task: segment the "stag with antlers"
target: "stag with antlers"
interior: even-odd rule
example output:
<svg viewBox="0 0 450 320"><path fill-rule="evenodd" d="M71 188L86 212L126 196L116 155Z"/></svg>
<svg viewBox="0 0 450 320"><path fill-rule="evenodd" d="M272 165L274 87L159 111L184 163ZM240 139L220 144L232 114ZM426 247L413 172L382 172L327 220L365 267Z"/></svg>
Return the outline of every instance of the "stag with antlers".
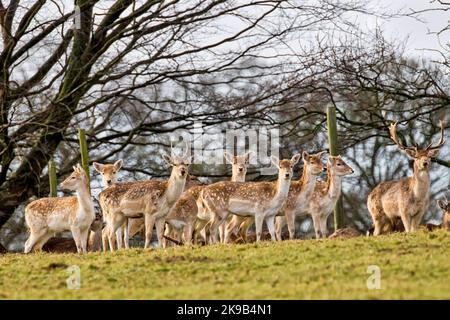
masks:
<svg viewBox="0 0 450 320"><path fill-rule="evenodd" d="M391 138L399 148L414 160L414 171L413 176L398 180L383 182L376 186L369 195L367 204L373 220L374 226L374 235L378 235L382 233L391 231L394 222L397 217L401 218L403 224L406 232L412 232L417 230L424 214L429 206L429 200L430 178L429 172L431 164L431 158L436 157L444 143L444 126L442 120L440 123L441 133L439 142L434 146L431 142L425 149L421 149L416 145L412 147L404 145L397 136L397 123L390 124L389 130Z"/></svg>

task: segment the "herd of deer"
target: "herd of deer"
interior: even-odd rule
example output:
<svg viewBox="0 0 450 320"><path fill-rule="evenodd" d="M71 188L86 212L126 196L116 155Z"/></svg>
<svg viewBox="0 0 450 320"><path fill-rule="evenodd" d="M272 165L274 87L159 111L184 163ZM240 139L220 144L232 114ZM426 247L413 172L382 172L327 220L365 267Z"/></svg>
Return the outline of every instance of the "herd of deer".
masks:
<svg viewBox="0 0 450 320"><path fill-rule="evenodd" d="M225 154L225 158L232 166L232 181L223 181L208 185L201 185L193 179L188 179L188 170L192 159L186 155L180 156L163 156L164 160L172 166L170 178L164 181L154 180L118 183L117 176L122 164L122 159L113 164L94 163L94 167L101 175L105 189L99 195L103 224L96 219L93 202L89 189L89 180L81 166L77 165L71 175L61 184L62 188L76 191L76 196L66 197L43 198L32 202L25 208L25 219L31 233L25 245L25 253L40 249L55 233L70 230L73 236L78 252L87 252L90 229L94 231L93 238L100 239L104 251L129 247L129 238L145 227L145 248L150 248L153 230L155 226L159 245L165 247L167 238L174 242L189 244L201 237L208 243L229 242L232 234L239 233L246 242L248 228L254 223L258 242L261 238L264 220L272 240L281 240L282 229L287 223L290 240L295 238L295 217L302 215L311 214L317 239L328 236L327 219L340 196L342 178L353 173L353 169L339 156L329 156L325 167L322 162L325 151L315 154L304 153L295 155L290 159L280 160L272 155L271 161L278 169L278 179L272 182L245 182L250 153L236 156ZM441 136L439 142L424 149L406 146L396 137L397 123L389 127L392 140L414 160L414 172L412 177L380 183L368 196L368 207L374 223L374 236L391 231L396 222L400 218L406 232L416 231L429 204L430 175L431 158L436 157L444 142L444 128L441 121ZM442 226L450 230L450 204L441 200L439 204L444 211ZM291 181L294 167L302 158L303 170L301 178L297 181ZM316 177L327 170L327 181L318 181Z"/></svg>

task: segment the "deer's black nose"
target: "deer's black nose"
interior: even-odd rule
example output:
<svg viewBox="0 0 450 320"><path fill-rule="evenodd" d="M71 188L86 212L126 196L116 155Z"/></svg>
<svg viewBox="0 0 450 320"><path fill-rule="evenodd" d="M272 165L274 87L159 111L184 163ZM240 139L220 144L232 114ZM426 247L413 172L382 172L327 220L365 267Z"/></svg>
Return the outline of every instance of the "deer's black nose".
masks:
<svg viewBox="0 0 450 320"><path fill-rule="evenodd" d="M109 185L112 181L113 180L107 180L107 182Z"/></svg>
<svg viewBox="0 0 450 320"><path fill-rule="evenodd" d="M186 173L186 172L183 168L180 172L183 177Z"/></svg>
<svg viewBox="0 0 450 320"><path fill-rule="evenodd" d="M290 176L289 172L288 174L287 172L285 175L286 178L289 178Z"/></svg>
<svg viewBox="0 0 450 320"><path fill-rule="evenodd" d="M423 165L426 167L429 166L430 162L429 164L429 161L424 161Z"/></svg>
<svg viewBox="0 0 450 320"><path fill-rule="evenodd" d="M239 172L242 172L243 170L243 168L239 168Z"/></svg>

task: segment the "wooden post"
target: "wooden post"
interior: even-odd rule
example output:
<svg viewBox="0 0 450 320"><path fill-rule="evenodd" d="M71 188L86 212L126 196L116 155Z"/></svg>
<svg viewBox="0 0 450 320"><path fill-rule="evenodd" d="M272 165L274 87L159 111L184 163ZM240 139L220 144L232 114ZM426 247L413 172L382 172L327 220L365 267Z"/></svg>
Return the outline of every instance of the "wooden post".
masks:
<svg viewBox="0 0 450 320"><path fill-rule="evenodd" d="M89 165L88 154L88 150L85 133L85 130L80 128L78 131L81 159L81 164L88 178L89 186L89 191L90 189L90 178Z"/></svg>
<svg viewBox="0 0 450 320"><path fill-rule="evenodd" d="M50 189L50 197L56 197L57 195L57 183L56 168L55 163L53 159L51 159L48 164L49 183Z"/></svg>
<svg viewBox="0 0 450 320"><path fill-rule="evenodd" d="M328 106L327 111L327 123L328 131L329 151L330 155L335 156L339 155L337 136L337 129L336 110L334 106ZM344 227L344 217L343 208L342 195L338 200L334 210L334 220L335 230L339 229Z"/></svg>

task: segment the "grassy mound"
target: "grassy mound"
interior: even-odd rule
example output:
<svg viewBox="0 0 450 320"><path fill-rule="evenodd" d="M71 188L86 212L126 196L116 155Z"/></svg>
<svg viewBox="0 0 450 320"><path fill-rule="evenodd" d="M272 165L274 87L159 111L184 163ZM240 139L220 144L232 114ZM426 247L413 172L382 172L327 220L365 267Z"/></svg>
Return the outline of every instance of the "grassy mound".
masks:
<svg viewBox="0 0 450 320"><path fill-rule="evenodd" d="M450 232L436 231L373 237L362 237L345 240L336 239L272 242L242 245L220 245L201 247L181 247L152 250L134 249L111 253L91 253L86 255L68 254L8 254L0 256L0 299L307 299L450 299ZM367 282L371 275L368 271L372 265L378 266L381 273L381 289L368 289ZM79 267L81 284L79 289L67 289L67 281L77 277L76 271Z"/></svg>

